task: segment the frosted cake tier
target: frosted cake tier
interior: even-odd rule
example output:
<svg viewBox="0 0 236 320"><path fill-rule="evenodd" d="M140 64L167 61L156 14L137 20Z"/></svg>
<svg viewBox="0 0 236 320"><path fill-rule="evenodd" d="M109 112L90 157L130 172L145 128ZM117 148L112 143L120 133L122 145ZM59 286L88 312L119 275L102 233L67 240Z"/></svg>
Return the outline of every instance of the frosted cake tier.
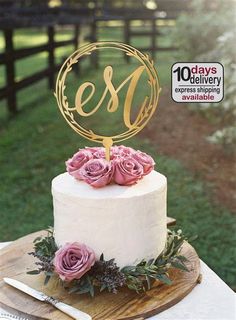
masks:
<svg viewBox="0 0 236 320"><path fill-rule="evenodd" d="M136 264L143 259L150 259L158 256L164 248L167 234L166 217L166 209L167 181L165 176L155 171L154 170L135 185L131 186L121 186L114 184L109 185L103 188L96 189L81 181L75 179L66 172L54 178L52 182L52 189L54 212L54 234L57 245L60 246L68 242L79 242L91 247L95 252L98 259L103 252L106 261L114 257L119 267Z"/></svg>

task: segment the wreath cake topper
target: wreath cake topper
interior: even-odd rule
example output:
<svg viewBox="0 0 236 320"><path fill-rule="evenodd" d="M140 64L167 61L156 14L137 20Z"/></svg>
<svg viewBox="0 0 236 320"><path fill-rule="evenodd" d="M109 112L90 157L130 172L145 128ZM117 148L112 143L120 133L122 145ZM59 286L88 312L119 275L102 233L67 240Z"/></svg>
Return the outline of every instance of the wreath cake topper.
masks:
<svg viewBox="0 0 236 320"><path fill-rule="evenodd" d="M67 122L73 130L85 138L103 144L106 150L106 159L110 161L110 148L114 142L120 142L129 138L135 135L145 127L155 111L158 103L160 89L157 72L154 67L154 64L147 54L142 53L136 49L129 45L117 42L97 42L83 46L73 53L63 64L59 72L56 83L55 95L60 111ZM67 84L66 81L69 74L81 58L87 55L90 55L96 51L106 51L111 49L120 51L136 60L139 65L131 74L127 74L126 78L118 85L113 85L114 71L111 65L105 66L103 73L103 79L100 80L105 83L105 88L96 106L93 107L91 111L85 112L85 106L90 103L92 98L96 91L96 87L92 82L88 81L81 84L76 92L74 105L69 105L69 100L65 93ZM100 108L105 106L108 113L116 112L119 108L123 107L123 124L127 128L123 132L111 135L99 134L92 129L85 128L81 123L83 118L89 117L96 113ZM136 88L140 78L146 72L148 89L150 89L139 107L139 110L134 121L131 120L132 104ZM120 91L128 85L123 106L121 106L119 95ZM85 91L90 92L84 99Z"/></svg>

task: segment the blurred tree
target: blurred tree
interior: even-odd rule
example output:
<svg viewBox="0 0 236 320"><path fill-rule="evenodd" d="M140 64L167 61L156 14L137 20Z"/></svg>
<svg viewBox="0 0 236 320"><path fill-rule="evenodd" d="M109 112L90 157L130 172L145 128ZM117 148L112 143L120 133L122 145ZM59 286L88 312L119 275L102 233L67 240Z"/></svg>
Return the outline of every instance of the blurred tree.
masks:
<svg viewBox="0 0 236 320"><path fill-rule="evenodd" d="M235 22L235 16L236 2L231 0L224 1L218 0L209 1L207 0L193 0L191 4L191 11L187 13L184 13L178 17L175 27L171 36L173 42L179 49L178 57L182 59L192 61L198 59L198 56L211 50L216 46L217 38L225 32L232 29Z"/></svg>
<svg viewBox="0 0 236 320"><path fill-rule="evenodd" d="M234 145L236 142L236 99L235 95L236 87L236 41L236 1L230 0L224 1L216 0L212 1L202 0L194 0L192 3L192 12L187 14L183 14L177 19L175 28L171 36L173 42L179 47L179 51L175 57L180 61L217 61L222 63L225 69L225 95L223 101L219 103L210 103L198 104L198 109L206 110L210 112L218 110L213 114L218 116L221 121L225 123L224 127L216 131L208 140L213 143L220 143L231 150L235 150Z"/></svg>

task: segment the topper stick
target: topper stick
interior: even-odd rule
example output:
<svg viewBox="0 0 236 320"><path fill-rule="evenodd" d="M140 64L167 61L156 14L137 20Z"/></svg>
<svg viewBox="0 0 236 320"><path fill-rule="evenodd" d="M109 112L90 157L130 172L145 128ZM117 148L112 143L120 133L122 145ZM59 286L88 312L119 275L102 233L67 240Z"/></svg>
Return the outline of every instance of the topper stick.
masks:
<svg viewBox="0 0 236 320"><path fill-rule="evenodd" d="M108 161L110 161L110 149L113 144L113 142L112 138L107 137L103 139L103 145L105 148L105 152L107 162Z"/></svg>

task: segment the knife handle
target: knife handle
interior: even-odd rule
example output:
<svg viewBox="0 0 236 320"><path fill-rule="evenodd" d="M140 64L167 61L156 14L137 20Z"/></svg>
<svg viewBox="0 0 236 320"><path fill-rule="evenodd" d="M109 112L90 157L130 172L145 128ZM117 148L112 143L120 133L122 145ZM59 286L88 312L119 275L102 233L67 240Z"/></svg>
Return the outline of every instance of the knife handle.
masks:
<svg viewBox="0 0 236 320"><path fill-rule="evenodd" d="M61 311L68 315L74 319L79 320L92 320L92 317L86 313L79 310L73 307L62 302L56 300L56 299L49 297L49 299L47 299L47 302L51 304Z"/></svg>
<svg viewBox="0 0 236 320"><path fill-rule="evenodd" d="M55 307L73 318L73 319L80 320L92 320L91 316L77 309L62 302L57 302L55 305Z"/></svg>

